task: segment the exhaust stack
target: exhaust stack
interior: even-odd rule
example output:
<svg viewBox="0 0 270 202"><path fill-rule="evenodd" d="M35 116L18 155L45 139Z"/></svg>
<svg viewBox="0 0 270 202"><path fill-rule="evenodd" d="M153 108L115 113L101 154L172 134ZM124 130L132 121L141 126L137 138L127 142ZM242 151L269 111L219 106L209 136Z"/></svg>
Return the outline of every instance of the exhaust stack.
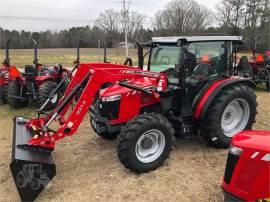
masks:
<svg viewBox="0 0 270 202"><path fill-rule="evenodd" d="M28 121L28 119L20 117L14 117L13 137L12 160L10 165L10 169L14 179L18 191L22 201L34 201L38 196L44 189L53 178L56 173L56 168L50 151L41 149L40 147L34 147L27 145L28 141L32 138L31 132L27 129L26 124Z"/></svg>

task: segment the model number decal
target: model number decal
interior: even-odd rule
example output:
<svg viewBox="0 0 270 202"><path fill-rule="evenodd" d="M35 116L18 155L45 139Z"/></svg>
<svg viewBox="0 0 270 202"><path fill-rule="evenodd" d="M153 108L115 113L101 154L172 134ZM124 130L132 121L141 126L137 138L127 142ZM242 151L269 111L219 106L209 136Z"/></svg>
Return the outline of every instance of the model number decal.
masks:
<svg viewBox="0 0 270 202"><path fill-rule="evenodd" d="M76 115L80 115L80 114L82 111L86 103L85 99L83 102L82 100L82 104L81 104L76 112Z"/></svg>

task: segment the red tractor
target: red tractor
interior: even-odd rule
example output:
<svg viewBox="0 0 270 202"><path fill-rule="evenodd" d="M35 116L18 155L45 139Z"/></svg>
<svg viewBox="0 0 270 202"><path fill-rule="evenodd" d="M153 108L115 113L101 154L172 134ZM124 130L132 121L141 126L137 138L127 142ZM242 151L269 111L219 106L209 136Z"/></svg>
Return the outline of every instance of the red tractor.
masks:
<svg viewBox="0 0 270 202"><path fill-rule="evenodd" d="M54 149L56 142L66 137L74 135L88 111L90 115L90 123L95 132L100 136L107 139L117 138L117 154L122 164L127 168L137 173L147 172L158 168L168 158L172 148L174 135L188 137L195 134L201 134L210 145L220 148L225 148L229 147L231 139L235 134L244 130L251 129L255 120L257 104L255 92L251 89L256 86L251 80L233 76L233 64L232 49L235 44L242 42L242 38L235 36L195 36L193 37L169 37L153 38L150 42L143 44L138 44L138 67L116 64L104 63L78 63L74 68L75 74L58 105L53 111L43 117L41 109L37 117L32 119L21 117L14 118L14 127L12 161L10 165L11 171L15 181L18 173L25 163L39 162L50 180L55 176L55 167L51 153ZM23 188L17 187L22 200L34 200L42 190L32 190L28 187ZM148 59L147 70L143 70L144 64L144 49L147 49ZM54 130L50 125L54 122ZM55 122L59 124L55 130ZM128 59L130 65L132 61Z"/></svg>
<svg viewBox="0 0 270 202"><path fill-rule="evenodd" d="M8 39L6 43L6 57L2 65L2 67L0 67L0 103L6 104L7 103L8 91L8 82L12 80L21 75L20 74L20 73L16 67L10 64L9 51L9 45L12 40L13 39Z"/></svg>
<svg viewBox="0 0 270 202"><path fill-rule="evenodd" d="M241 76L253 78L251 79L257 84L265 84L267 92L270 92L270 52L266 50L265 53L258 53L257 47L258 39L259 37L266 36L270 36L270 35L266 35L262 34L260 35L256 35L254 40L255 46L253 51L253 55L249 60L246 55L242 57L238 66L238 69L241 75Z"/></svg>
<svg viewBox="0 0 270 202"><path fill-rule="evenodd" d="M37 52L37 48L38 44L34 39L30 39L34 45L34 58L33 65L26 65L22 74L18 76L9 83L8 90L8 103L11 107L16 108L22 108L26 106L31 101L37 101L40 107L41 107L56 87L59 82L69 73L69 70L63 68L61 64L56 65L52 67L46 67L38 63ZM64 86L60 92L54 95L54 96L46 106L45 110L50 110L54 108L57 104L60 98L60 95L64 92ZM69 85L67 82L65 86Z"/></svg>
<svg viewBox="0 0 270 202"><path fill-rule="evenodd" d="M264 202L270 201L270 131L244 131L235 136L232 140L229 150L225 172L222 187L224 191L225 196L223 200L227 202L236 201L259 201Z"/></svg>

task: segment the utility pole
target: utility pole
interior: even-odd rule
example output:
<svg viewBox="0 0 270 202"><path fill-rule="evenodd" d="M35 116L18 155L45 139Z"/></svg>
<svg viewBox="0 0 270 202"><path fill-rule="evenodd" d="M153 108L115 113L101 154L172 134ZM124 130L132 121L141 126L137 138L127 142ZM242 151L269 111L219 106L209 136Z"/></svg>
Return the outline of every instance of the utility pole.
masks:
<svg viewBox="0 0 270 202"><path fill-rule="evenodd" d="M128 57L129 53L128 52L128 42L127 27L127 17L128 11L126 7L126 3L128 3L124 0L123 1L123 10L124 24L125 40L126 53L126 57Z"/></svg>

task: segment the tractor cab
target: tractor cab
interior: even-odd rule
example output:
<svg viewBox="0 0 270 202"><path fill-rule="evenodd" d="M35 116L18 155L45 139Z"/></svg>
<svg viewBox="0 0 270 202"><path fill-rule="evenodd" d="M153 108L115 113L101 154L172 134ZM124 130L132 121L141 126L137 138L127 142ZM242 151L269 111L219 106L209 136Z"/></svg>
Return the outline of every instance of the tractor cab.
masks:
<svg viewBox="0 0 270 202"><path fill-rule="evenodd" d="M191 115L195 104L198 97L203 90L205 88L215 81L234 75L233 64L235 63L233 55L233 47L242 43L242 37L234 36L203 36L183 37L179 37L154 37L150 42L143 44L138 44L138 50L139 66L148 71L158 73L162 73L166 75L168 83L168 87L166 91L169 95L168 91L173 91L175 105L177 109L174 110L177 115ZM144 67L144 61L147 61L147 65ZM147 50L144 56L143 49Z"/></svg>

